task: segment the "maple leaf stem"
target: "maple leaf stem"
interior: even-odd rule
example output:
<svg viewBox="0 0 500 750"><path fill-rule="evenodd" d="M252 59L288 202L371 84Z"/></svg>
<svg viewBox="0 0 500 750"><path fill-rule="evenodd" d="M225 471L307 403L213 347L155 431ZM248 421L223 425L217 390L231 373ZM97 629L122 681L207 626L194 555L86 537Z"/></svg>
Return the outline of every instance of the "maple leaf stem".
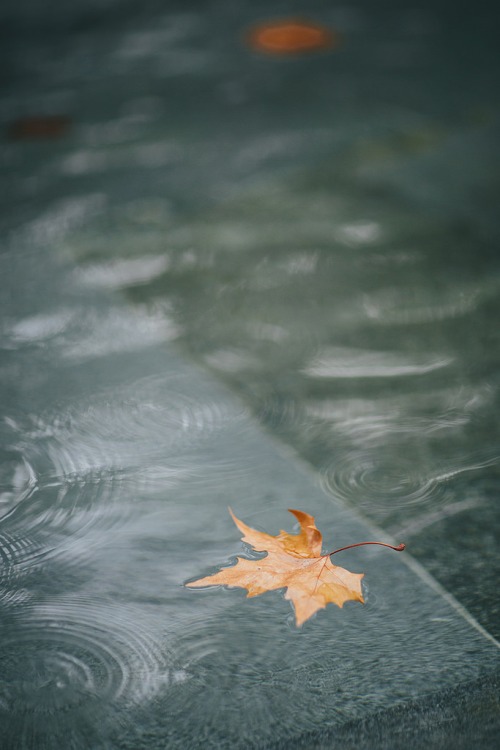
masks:
<svg viewBox="0 0 500 750"><path fill-rule="evenodd" d="M376 542L362 542L349 545L335 550L326 556L331 556L339 552L356 547L368 545L375 545L384 546L399 552L403 551L405 549L406 545L402 543L396 546L391 545L386 543Z"/></svg>

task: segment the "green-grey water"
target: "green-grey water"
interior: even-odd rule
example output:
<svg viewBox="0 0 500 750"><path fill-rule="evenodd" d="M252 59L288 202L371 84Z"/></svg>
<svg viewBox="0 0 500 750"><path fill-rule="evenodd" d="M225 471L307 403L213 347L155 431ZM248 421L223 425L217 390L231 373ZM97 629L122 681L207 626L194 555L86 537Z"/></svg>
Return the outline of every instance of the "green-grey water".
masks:
<svg viewBox="0 0 500 750"><path fill-rule="evenodd" d="M0 746L9 748L267 748L402 747L494 747L498 733L499 444L498 79L494 7L483 3L474 15L447 2L412 4L250 3L110 3L54 4L43 13L33 5L5 4L3 19L2 167L0 509ZM296 506L316 515L328 549L378 536L407 542L408 555L367 548L346 553L345 566L365 573L366 606L329 607L297 631L288 604L278 592L246 601L242 591L184 589L184 581L212 572L244 551L226 510L229 504L245 522L271 533L294 526L285 509ZM342 44L332 50L282 58L250 50L244 30L263 19L305 15L341 34ZM70 129L59 138L15 138L14 120L52 114L71 117Z"/></svg>

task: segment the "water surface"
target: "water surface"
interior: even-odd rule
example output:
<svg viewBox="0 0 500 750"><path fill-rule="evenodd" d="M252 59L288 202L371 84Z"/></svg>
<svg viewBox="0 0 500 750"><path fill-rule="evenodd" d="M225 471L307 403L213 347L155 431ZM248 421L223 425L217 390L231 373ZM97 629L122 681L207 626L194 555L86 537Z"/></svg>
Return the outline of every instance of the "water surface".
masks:
<svg viewBox="0 0 500 750"><path fill-rule="evenodd" d="M266 58L246 49L241 37L248 24L292 9L245 2L161 6L112 3L105 8L73 4L22 18L15 6L3 9L9 40L1 47L11 75L0 101L1 123L32 114L70 113L73 127L62 140L3 142L0 377L0 737L8 748L229 747L388 747L403 730L414 746L493 747L497 731L499 518L498 345L498 142L497 61L492 9L472 17L445 2L413 8L393 4L307 5L316 20L341 30L345 44L334 52L284 60ZM243 591L189 591L182 584L233 560L243 550L226 506L231 505L247 523L272 533L293 527L285 508L298 507L315 514L329 549L377 535L408 542L407 558L371 548L351 551L345 566L366 573L366 606L330 607L297 631L287 602L277 593L246 601Z"/></svg>

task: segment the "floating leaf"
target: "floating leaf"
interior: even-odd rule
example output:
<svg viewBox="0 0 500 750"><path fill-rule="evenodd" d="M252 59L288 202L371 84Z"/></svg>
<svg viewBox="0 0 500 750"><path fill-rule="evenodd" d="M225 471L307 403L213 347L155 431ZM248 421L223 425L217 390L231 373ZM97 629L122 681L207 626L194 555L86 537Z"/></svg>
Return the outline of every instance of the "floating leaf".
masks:
<svg viewBox="0 0 500 750"><path fill-rule="evenodd" d="M243 535L242 539L257 551L267 553L266 557L256 560L238 557L236 565L221 570L215 574L191 582L186 585L193 588L224 584L229 586L245 588L250 598L268 591L286 588L285 598L291 601L295 609L296 623L299 627L316 612L332 602L342 608L344 603L351 600L364 603L361 584L364 574L353 573L331 562L331 556L347 548L342 548L331 553L321 554L322 536L315 524L314 517L302 511L290 510L300 524L299 534L290 534L282 530L276 537L253 529L234 516L230 509L231 516ZM366 542L349 546L355 547L365 544L380 544L401 552L405 545L394 546L377 542Z"/></svg>

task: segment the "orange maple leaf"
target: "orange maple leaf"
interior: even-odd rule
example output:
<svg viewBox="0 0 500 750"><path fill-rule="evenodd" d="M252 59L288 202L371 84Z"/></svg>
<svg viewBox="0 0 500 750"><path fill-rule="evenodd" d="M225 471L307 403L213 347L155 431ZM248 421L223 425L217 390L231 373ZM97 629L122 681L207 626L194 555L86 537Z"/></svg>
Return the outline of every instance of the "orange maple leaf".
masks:
<svg viewBox="0 0 500 750"><path fill-rule="evenodd" d="M322 536L315 524L314 516L298 510L289 510L299 520L300 530L296 535L281 531L276 537L253 529L235 517L230 508L231 516L243 535L242 539L257 551L267 552L267 556L261 559L253 560L238 557L236 565L221 570L217 573L185 584L193 588L224 584L247 589L249 598L267 591L286 588L285 598L291 601L295 609L296 623L299 627L316 612L332 602L341 607L349 600L365 603L360 585L364 574L356 574L332 563L330 556L341 550L321 555ZM349 546L360 546L364 544L379 544L401 551L405 545L394 546L375 542L366 542Z"/></svg>

